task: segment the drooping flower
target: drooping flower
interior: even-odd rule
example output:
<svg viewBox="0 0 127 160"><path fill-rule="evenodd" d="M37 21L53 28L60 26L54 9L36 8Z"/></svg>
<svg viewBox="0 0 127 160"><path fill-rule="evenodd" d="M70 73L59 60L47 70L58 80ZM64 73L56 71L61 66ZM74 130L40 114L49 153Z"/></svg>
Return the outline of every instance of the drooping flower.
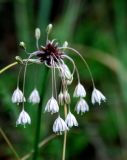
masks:
<svg viewBox="0 0 127 160"><path fill-rule="evenodd" d="M26 101L24 96L23 95L22 91L17 87L15 91L13 92L12 99L12 103L17 103L18 104L23 102L24 101L25 102Z"/></svg>
<svg viewBox="0 0 127 160"><path fill-rule="evenodd" d="M98 89L94 88L92 94L91 98L92 104L95 104L96 102L99 103L100 106L101 102L102 101L106 101L106 98L105 97Z"/></svg>
<svg viewBox="0 0 127 160"><path fill-rule="evenodd" d="M70 129L68 128L67 125L63 119L59 116L58 117L55 121L53 125L53 132L60 134L63 134L61 133Z"/></svg>
<svg viewBox="0 0 127 160"><path fill-rule="evenodd" d="M74 92L73 97L85 97L86 96L86 92L85 89L81 83L78 83L78 84L75 89Z"/></svg>
<svg viewBox="0 0 127 160"><path fill-rule="evenodd" d="M55 113L59 111L59 107L57 102L55 98L52 96L48 101L45 108L45 112L51 112L51 114Z"/></svg>
<svg viewBox="0 0 127 160"><path fill-rule="evenodd" d="M78 126L78 123L74 115L69 111L69 114L68 112L67 116L65 120L65 124L66 123L68 127L77 126Z"/></svg>
<svg viewBox="0 0 127 160"><path fill-rule="evenodd" d="M27 112L23 109L19 115L19 116L16 122L16 126L20 124L23 125L24 125L24 128L26 124L31 124L31 119Z"/></svg>
<svg viewBox="0 0 127 160"><path fill-rule="evenodd" d="M35 88L31 93L29 97L29 102L35 104L39 103L40 102L40 98L38 90Z"/></svg>
<svg viewBox="0 0 127 160"><path fill-rule="evenodd" d="M87 112L85 111L89 111L89 107L86 101L82 98L81 97L79 101L78 101L76 106L75 109L78 115L81 111L81 114Z"/></svg>

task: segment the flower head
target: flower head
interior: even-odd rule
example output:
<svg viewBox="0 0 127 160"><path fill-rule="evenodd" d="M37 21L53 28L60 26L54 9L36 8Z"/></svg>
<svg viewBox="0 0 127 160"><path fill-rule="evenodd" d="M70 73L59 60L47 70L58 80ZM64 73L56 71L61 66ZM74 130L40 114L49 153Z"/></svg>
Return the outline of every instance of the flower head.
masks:
<svg viewBox="0 0 127 160"><path fill-rule="evenodd" d="M51 112L51 114L55 113L59 111L59 107L57 102L55 98L52 96L48 101L45 108L45 112Z"/></svg>
<svg viewBox="0 0 127 160"><path fill-rule="evenodd" d="M66 124L64 120L59 116L58 117L55 121L53 125L53 132L57 133L62 134L62 132L69 130L69 129Z"/></svg>
<svg viewBox="0 0 127 160"><path fill-rule="evenodd" d="M99 103L100 106L101 102L101 101L105 101L106 100L105 96L97 89L95 87L92 93L91 100L94 105L96 102Z"/></svg>
<svg viewBox="0 0 127 160"><path fill-rule="evenodd" d="M65 124L66 123L68 127L77 126L78 126L78 123L74 115L69 111L69 114L68 112L67 116L65 120Z"/></svg>
<svg viewBox="0 0 127 160"><path fill-rule="evenodd" d="M80 57L82 61L85 65L90 75L91 79L91 81L94 88L91 99L93 104L96 102L100 103L106 99L102 93L94 87L95 86L93 77L90 69L89 66L84 58L78 51L73 48L69 46L67 41L66 40L62 46L61 47L57 41L56 43L56 39L50 40L49 39L49 34L51 33L52 29L52 24L49 24L46 30L47 34L46 38L46 42L42 45L38 44L40 43L39 38L40 40L41 32L39 28L35 29L36 46L36 50L31 53L27 54L29 55L27 59L23 59L18 56L16 59L20 64L25 65L24 69L23 88L23 93L17 88L14 92L12 98L12 102L14 103L18 103L23 102L23 111L21 112L19 117L17 121L17 124L23 124L30 123L30 118L28 114L24 111L24 104L25 100L24 96L25 90L25 85L27 69L27 65L33 63L39 64L43 64L51 70L51 90L52 96L48 101L45 107L45 112L51 112L51 114L58 112L59 112L59 108L58 103L61 105L68 108L71 102L71 97L69 93L69 86L67 85L71 85L75 77L75 75L78 82L77 86L75 88L73 95L73 97L77 97L79 100L76 105L75 109L78 114L81 113L81 114L87 112L85 111L89 111L89 107L87 103L83 98L86 96L86 92L84 87L80 82L80 77L78 69L78 67L72 57L68 54L69 52L70 51L74 53ZM65 122L59 115L58 117L55 121L53 127L53 131L56 133L60 133L69 129L67 127L78 126L77 120L71 112L69 112L67 116ZM28 101L34 104L40 102L40 97L38 92L36 88L35 88L30 95ZM21 41L20 46L25 49L24 50L26 54L27 52L26 47L23 41L22 43ZM60 94L58 96L57 93L57 85L59 81ZM18 81L17 85L19 82L20 73L19 71ZM71 68L68 67L71 66ZM58 98L58 102L57 101Z"/></svg>
<svg viewBox="0 0 127 160"><path fill-rule="evenodd" d="M78 115L81 111L81 114L87 112L85 111L89 111L89 107L86 101L82 98L81 97L77 104L75 108L75 109Z"/></svg>
<svg viewBox="0 0 127 160"><path fill-rule="evenodd" d="M32 55L38 57L36 58L40 58L39 59L42 64L43 62L48 66L52 67L52 65L55 66L52 64L52 60L53 62L58 64L59 59L61 59L61 55L64 53L60 50L59 49L56 44L55 44L51 41L49 41L44 48L44 46L41 46L40 50L37 51L32 53Z"/></svg>
<svg viewBox="0 0 127 160"><path fill-rule="evenodd" d="M73 96L76 97L85 97L86 96L86 92L85 89L81 83L78 83L78 84L75 89L74 92Z"/></svg>
<svg viewBox="0 0 127 160"><path fill-rule="evenodd" d="M35 104L36 104L40 102L40 98L38 90L35 88L32 92L29 97L29 102Z"/></svg>
<svg viewBox="0 0 127 160"><path fill-rule="evenodd" d="M16 122L16 126L20 124L23 125L24 125L25 128L25 124L31 124L31 119L27 112L23 109L20 114Z"/></svg>
<svg viewBox="0 0 127 160"><path fill-rule="evenodd" d="M12 101L13 103L17 103L18 104L23 102L24 101L25 102L26 101L24 96L23 95L22 91L17 87L17 88L13 93L12 97Z"/></svg>

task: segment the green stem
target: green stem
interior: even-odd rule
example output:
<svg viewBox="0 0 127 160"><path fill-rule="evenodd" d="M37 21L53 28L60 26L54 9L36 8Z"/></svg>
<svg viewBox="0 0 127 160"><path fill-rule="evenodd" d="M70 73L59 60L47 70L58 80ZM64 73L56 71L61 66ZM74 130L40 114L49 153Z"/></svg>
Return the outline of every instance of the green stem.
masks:
<svg viewBox="0 0 127 160"><path fill-rule="evenodd" d="M43 94L45 89L43 88L46 87L45 82L46 82L46 78L48 74L47 73L48 70L46 68L44 75L44 79L42 87L41 96L40 94L41 98L38 108L37 115L37 120L36 125L37 123L36 127L35 140L34 150L33 159L33 160L37 160L38 154L38 147L40 135L41 120L42 111L43 97L44 97Z"/></svg>
<svg viewBox="0 0 127 160"><path fill-rule="evenodd" d="M65 131L64 134L63 148L62 159L63 160L65 160L66 153L66 149L67 135L67 131ZM64 113L66 119L67 113L67 107L65 103L64 108Z"/></svg>
<svg viewBox="0 0 127 160"><path fill-rule="evenodd" d="M15 156L16 159L19 160L20 160L19 155L17 153L9 140L2 129L3 128L0 128L0 132L3 137L11 150Z"/></svg>
<svg viewBox="0 0 127 160"><path fill-rule="evenodd" d="M18 64L18 62L13 62L15 63L12 63L8 65L2 69L0 70L0 74L1 74L5 71Z"/></svg>
<svg viewBox="0 0 127 160"><path fill-rule="evenodd" d="M38 146L40 135L40 129L41 121L42 107L42 101L43 100L41 100L38 107L37 119L37 123L35 124L37 124L36 128L35 141L34 151L35 150L33 157L33 160L37 160L38 152ZM42 97L40 98L42 99Z"/></svg>

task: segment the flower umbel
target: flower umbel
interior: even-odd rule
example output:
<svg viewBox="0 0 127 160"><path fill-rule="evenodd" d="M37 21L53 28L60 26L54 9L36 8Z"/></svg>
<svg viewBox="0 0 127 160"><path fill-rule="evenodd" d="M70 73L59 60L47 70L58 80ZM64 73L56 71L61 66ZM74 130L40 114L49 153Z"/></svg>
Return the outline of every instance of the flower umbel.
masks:
<svg viewBox="0 0 127 160"><path fill-rule="evenodd" d="M93 104L97 102L97 103L101 104L101 101L105 101L106 99L104 95L98 90L95 87L95 86L92 74L88 65L86 61L83 57L78 51L73 48L69 47L68 42L66 41L64 42L62 46L61 46L57 43L55 39L51 40L50 41L49 36L51 32L53 27L50 23L47 28L46 44L42 45L39 44L41 33L40 29L38 28L35 29L36 46L36 50L31 53L27 53L26 46L24 42L21 42L20 45L29 56L25 59L23 59L19 57L17 59L20 63L21 64L25 66L24 68L23 87L23 92L17 87L12 96L12 102L18 104L22 102L23 104L23 109L16 123L25 125L26 123L30 124L31 122L29 115L24 111L25 93L25 86L27 67L28 64L43 64L51 70L51 97L48 101L45 107L44 111L46 112L50 112L51 114L58 113L58 117L55 121L53 125L53 132L62 134L61 133L64 131L68 130L68 127L77 126L78 126L78 123L75 117L70 111L71 96L69 92L69 85L73 84L73 79L77 79L77 84L74 90L73 97L77 97L78 101L76 105L75 110L77 114L81 113L82 114L88 111L89 111L89 107L85 99L82 98L86 97L86 91L84 87L81 83L79 74L78 67L73 59L73 57L69 56L69 51L73 52L74 53L80 57L83 63L84 63L90 74L91 79L94 90L93 90L91 99ZM39 103L42 97L40 97L38 92L36 88L35 88L30 95L28 99L29 102L35 104ZM64 111L66 119L65 121L60 117L60 113L59 112L61 108L61 111L64 107ZM59 89L60 93L58 96L58 92L57 85L58 85L60 90ZM58 79L58 81L57 82L58 77L60 80L60 84ZM19 76L18 78L18 83L19 81Z"/></svg>

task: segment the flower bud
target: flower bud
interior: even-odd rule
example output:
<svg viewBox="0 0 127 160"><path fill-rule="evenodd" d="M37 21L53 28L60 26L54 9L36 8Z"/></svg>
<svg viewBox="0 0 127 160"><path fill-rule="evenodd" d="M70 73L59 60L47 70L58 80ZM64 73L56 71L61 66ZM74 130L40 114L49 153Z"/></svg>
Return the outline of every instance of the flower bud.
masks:
<svg viewBox="0 0 127 160"><path fill-rule="evenodd" d="M23 65L23 61L21 57L20 56L16 56L15 58L18 63L22 63Z"/></svg>
<svg viewBox="0 0 127 160"><path fill-rule="evenodd" d="M63 95L64 97L65 102L66 104L70 104L70 96L68 92L69 91L64 91Z"/></svg>
<svg viewBox="0 0 127 160"><path fill-rule="evenodd" d="M23 48L24 49L26 49L25 43L23 41L19 43L19 46Z"/></svg>
<svg viewBox="0 0 127 160"><path fill-rule="evenodd" d="M41 36L41 32L39 28L36 28L35 31L35 38L38 40L40 37Z"/></svg>
<svg viewBox="0 0 127 160"><path fill-rule="evenodd" d="M54 25L50 24L47 26L46 32L47 30L47 34L50 34L51 31L53 26Z"/></svg>
<svg viewBox="0 0 127 160"><path fill-rule="evenodd" d="M58 96L58 102L60 105L64 105L64 96L62 92L60 92Z"/></svg>
<svg viewBox="0 0 127 160"><path fill-rule="evenodd" d="M68 46L68 42L66 40L63 45L64 49L65 48Z"/></svg>

